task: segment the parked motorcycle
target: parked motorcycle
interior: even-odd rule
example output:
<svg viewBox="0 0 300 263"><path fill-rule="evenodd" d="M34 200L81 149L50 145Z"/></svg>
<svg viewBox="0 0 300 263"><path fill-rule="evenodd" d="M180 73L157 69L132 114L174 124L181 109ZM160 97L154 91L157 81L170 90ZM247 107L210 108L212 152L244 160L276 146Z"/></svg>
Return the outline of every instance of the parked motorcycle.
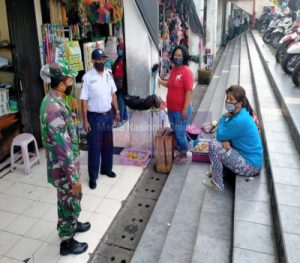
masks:
<svg viewBox="0 0 300 263"><path fill-rule="evenodd" d="M266 14L262 19L261 23L258 25L258 29L260 33L264 33L268 28L268 27L272 20L274 20L276 18L275 15L270 14Z"/></svg>
<svg viewBox="0 0 300 263"><path fill-rule="evenodd" d="M298 63L295 68L292 74L292 79L294 83L296 86L300 86L300 63Z"/></svg>
<svg viewBox="0 0 300 263"><path fill-rule="evenodd" d="M280 15L280 18L276 19L275 19L270 23L268 28L264 33L263 37L263 41L268 44L270 43L271 39L271 35L272 33L276 28L279 23L284 20L285 17L281 17Z"/></svg>
<svg viewBox="0 0 300 263"><path fill-rule="evenodd" d="M293 22L292 17L285 17L283 20L278 23L276 29L273 30L270 37L270 42L272 46L276 49L279 45L279 41L283 38L286 32L291 30L293 26Z"/></svg>
<svg viewBox="0 0 300 263"><path fill-rule="evenodd" d="M287 50L287 53L283 59L282 63L282 67L284 71L288 74L290 74L293 72L297 65L300 60L300 40L297 38L294 42L290 44Z"/></svg>
<svg viewBox="0 0 300 263"><path fill-rule="evenodd" d="M279 45L276 51L276 55L275 55L277 63L281 63L283 58L286 54L288 47L300 34L300 21L295 21L294 24L293 28L291 29L289 34L285 35L279 42Z"/></svg>

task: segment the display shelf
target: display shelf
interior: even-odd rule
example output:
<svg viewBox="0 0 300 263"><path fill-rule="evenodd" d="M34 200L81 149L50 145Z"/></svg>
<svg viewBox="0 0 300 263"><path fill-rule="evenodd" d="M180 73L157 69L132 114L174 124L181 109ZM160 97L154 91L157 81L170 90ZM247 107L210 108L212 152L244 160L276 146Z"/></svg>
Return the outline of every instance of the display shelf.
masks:
<svg viewBox="0 0 300 263"><path fill-rule="evenodd" d="M9 72L14 73L14 67L12 66L9 66L5 67L0 67L0 71L3 72Z"/></svg>
<svg viewBox="0 0 300 263"><path fill-rule="evenodd" d="M1 46L0 45L0 49L5 49L10 50L14 48L14 45L12 44L7 44L9 45Z"/></svg>

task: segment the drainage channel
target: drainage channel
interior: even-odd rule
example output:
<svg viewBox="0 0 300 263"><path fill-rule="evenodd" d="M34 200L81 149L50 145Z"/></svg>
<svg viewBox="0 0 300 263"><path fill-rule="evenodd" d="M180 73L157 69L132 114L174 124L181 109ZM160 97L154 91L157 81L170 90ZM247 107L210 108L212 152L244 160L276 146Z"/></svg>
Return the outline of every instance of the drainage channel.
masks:
<svg viewBox="0 0 300 263"><path fill-rule="evenodd" d="M93 263L99 262L104 263L129 263L131 259L143 233L158 199L167 179L167 174L160 174L155 172L153 163L147 166L137 183L125 201L123 201L122 207L107 231L91 256L88 262Z"/></svg>

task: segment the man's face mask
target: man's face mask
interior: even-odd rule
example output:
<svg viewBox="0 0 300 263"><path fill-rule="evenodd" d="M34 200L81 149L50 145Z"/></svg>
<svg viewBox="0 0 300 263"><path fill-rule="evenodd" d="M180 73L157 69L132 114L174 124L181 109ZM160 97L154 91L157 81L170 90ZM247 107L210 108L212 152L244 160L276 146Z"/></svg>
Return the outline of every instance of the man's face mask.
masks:
<svg viewBox="0 0 300 263"><path fill-rule="evenodd" d="M104 67L105 63L103 62L96 62L95 61L94 66L97 71L103 72L104 71Z"/></svg>

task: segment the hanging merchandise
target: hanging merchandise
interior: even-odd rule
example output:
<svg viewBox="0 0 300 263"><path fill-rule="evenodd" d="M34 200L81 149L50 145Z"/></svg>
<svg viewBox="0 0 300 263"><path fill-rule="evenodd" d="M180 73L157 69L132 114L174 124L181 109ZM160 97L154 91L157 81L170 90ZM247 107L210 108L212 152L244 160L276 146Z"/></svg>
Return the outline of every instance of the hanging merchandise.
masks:
<svg viewBox="0 0 300 263"><path fill-rule="evenodd" d="M109 1L113 8L113 14L112 23L117 23L121 21L123 16L123 1L121 0L111 0Z"/></svg>
<svg viewBox="0 0 300 263"><path fill-rule="evenodd" d="M119 22L115 24L114 27L114 36L118 38L118 39L123 38L123 27L122 22Z"/></svg>
<svg viewBox="0 0 300 263"><path fill-rule="evenodd" d="M109 10L105 8L105 1L103 0L99 0L99 6L97 10L98 14L98 18L97 23L103 24L105 23L109 23L110 21L110 14Z"/></svg>
<svg viewBox="0 0 300 263"><path fill-rule="evenodd" d="M68 20L68 24L72 25L76 24L81 23L81 20L79 14L80 14L79 10L79 6L81 1L79 0L69 0L67 1L66 2L66 8Z"/></svg>
<svg viewBox="0 0 300 263"><path fill-rule="evenodd" d="M119 0L84 0L82 5L85 5L86 9L87 17L90 23L93 24L97 23L102 24L113 23L113 24L117 23L121 21L123 16L123 1Z"/></svg>
<svg viewBox="0 0 300 263"><path fill-rule="evenodd" d="M50 11L50 18L51 24L63 24L62 11L61 13L62 8L62 4L61 1L57 0L51 0L49 1Z"/></svg>
<svg viewBox="0 0 300 263"><path fill-rule="evenodd" d="M96 24L98 20L98 14L97 10L99 5L97 4L99 3L93 3L86 6L86 8L87 18L91 24Z"/></svg>
<svg viewBox="0 0 300 263"><path fill-rule="evenodd" d="M106 59L110 61L114 63L118 56L117 53L117 37L108 37L107 40L106 45L104 51L107 57L109 57Z"/></svg>
<svg viewBox="0 0 300 263"><path fill-rule="evenodd" d="M72 34L71 27L62 25L48 24L44 24L46 25L42 25L42 30L43 52L43 64L50 64L63 58L64 54L64 48L63 43L68 40L71 39L72 41Z"/></svg>
<svg viewBox="0 0 300 263"><path fill-rule="evenodd" d="M66 41L65 44L65 59L69 64L72 70L79 71L83 70L83 66L81 52L80 46L78 41Z"/></svg>
<svg viewBox="0 0 300 263"><path fill-rule="evenodd" d="M104 45L105 45L103 40L101 40L101 41L85 43L83 44L84 60L84 65L85 71L89 71L93 66L91 58L91 55L94 49L99 48L103 50L104 50Z"/></svg>

